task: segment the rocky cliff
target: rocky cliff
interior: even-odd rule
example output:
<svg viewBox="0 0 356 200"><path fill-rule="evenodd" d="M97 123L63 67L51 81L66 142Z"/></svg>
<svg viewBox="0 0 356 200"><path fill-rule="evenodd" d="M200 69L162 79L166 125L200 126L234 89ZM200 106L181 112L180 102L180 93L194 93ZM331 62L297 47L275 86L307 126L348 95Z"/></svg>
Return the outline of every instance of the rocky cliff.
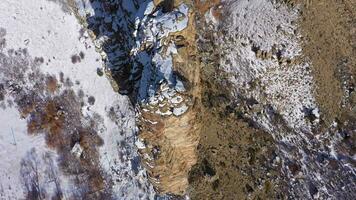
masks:
<svg viewBox="0 0 356 200"><path fill-rule="evenodd" d="M6 1L0 3L0 127L5 131L0 133L0 158L6 162L0 164L0 197L6 199L313 199L354 199L356 182L355 165L355 57L355 18L356 8L351 0L340 1L256 0L68 0Z"/></svg>
<svg viewBox="0 0 356 200"><path fill-rule="evenodd" d="M316 58L314 50L325 51L318 40L310 38L315 32L311 25L327 30L327 25L318 25L325 17L313 12L316 8L325 9L323 3L284 1L166 1L116 1L102 4L102 12L94 8L94 15L88 18L88 28L92 30L98 41L103 41L102 48L106 55L107 69L117 84L119 92L129 95L137 108L137 121L140 132L139 147L143 165L148 169L151 182L159 192L178 195L188 194L193 198L228 198L246 196L253 198L326 198L332 196L336 198L349 198L354 182L353 155L353 142L343 137L352 137L353 102L350 98L353 94L352 49L340 50L346 59L343 65L323 65ZM329 13L338 16L342 13L352 18L354 9L349 2L333 4L340 10ZM326 87L332 89L338 97L321 98L327 91L319 92ZM339 20L340 29L351 28L353 23L344 18ZM319 67L324 67L326 74L334 83L322 82ZM350 33L346 31L341 38L353 40ZM342 109L344 118L340 121L338 109ZM338 151L340 145L350 150ZM118 13L112 14L112 7ZM325 165L330 166L329 170L325 170ZM339 173L337 177L330 175Z"/></svg>

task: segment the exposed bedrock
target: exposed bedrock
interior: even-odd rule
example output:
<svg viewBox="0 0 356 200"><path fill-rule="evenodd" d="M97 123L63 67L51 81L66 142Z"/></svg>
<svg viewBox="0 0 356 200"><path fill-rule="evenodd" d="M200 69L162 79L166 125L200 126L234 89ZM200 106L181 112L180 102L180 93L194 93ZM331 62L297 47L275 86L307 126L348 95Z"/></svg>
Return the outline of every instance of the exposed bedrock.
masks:
<svg viewBox="0 0 356 200"><path fill-rule="evenodd" d="M95 1L91 2L92 9L85 12L77 12L78 17L86 21L88 29L91 30L94 40L106 63L105 69L114 81L113 86L119 93L129 95L133 103L137 108L137 125L139 129L139 138L136 143L142 158L141 162L147 169L151 182L159 192L178 195L184 195L188 186L188 173L190 169L196 162L196 149L199 139L199 125L196 121L200 95L200 88L199 83L200 79L199 64L196 57L194 15L194 11L190 2L166 0L162 1L134 0L136 1L111 1L107 2Z"/></svg>
<svg viewBox="0 0 356 200"><path fill-rule="evenodd" d="M323 40L316 44L307 42L306 37L318 38L306 27L314 22L305 13L322 5L292 1L250 0L203 1L174 0L113 0L109 1L91 1L91 9L79 10L78 16L82 18L91 32L97 48L106 63L105 70L113 80L113 86L119 93L129 95L136 108L137 125L139 130L139 138L136 143L141 155L141 162L147 169L151 182L160 193L179 195L187 194L194 199L235 199L243 197L261 199L310 199L317 198L352 199L355 195L354 144L352 140L354 131L354 112L344 111L353 109L353 93L352 59L342 59L352 54L348 51L339 58L336 69L328 68L326 76L341 82L336 84L323 82L320 72L324 63L314 53L328 50L318 46ZM338 88L336 92L340 105L336 105L334 99L329 98L322 102L326 88ZM336 110L343 105L347 106L342 113ZM346 2L345 10L351 9ZM328 57L326 52L321 55ZM320 28L325 26L317 24Z"/></svg>

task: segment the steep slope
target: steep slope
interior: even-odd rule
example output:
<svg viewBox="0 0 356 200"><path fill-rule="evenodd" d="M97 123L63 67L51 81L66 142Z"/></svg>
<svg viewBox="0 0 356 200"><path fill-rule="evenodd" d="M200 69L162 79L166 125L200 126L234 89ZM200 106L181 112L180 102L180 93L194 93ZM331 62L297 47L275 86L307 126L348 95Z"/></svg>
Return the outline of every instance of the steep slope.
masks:
<svg viewBox="0 0 356 200"><path fill-rule="evenodd" d="M199 154L200 160L191 175L192 187L192 197L199 199L214 198L233 199L242 197L267 199L282 198L311 199L315 198L352 199L355 195L351 188L355 185L355 174L353 150L354 144L352 140L355 130L353 119L352 102L342 121L336 119L333 123L324 123L330 118L330 112L337 115L342 109L340 104L325 108L322 97L315 95L315 88L320 91L325 85L319 87L321 74L315 74L326 66L315 66L322 58L309 54L310 51L324 52L329 55L328 49L321 48L322 42L314 46L316 41L306 42L297 24L301 16L310 18L305 23L318 23L310 16L300 11L325 7L326 3L313 3L307 5L287 4L276 1L245 1L224 1L208 10L200 20L207 23L202 26L204 37L201 44L205 62L210 67L203 70L207 75L208 94L206 99L208 111L202 113L214 113L208 110L216 107L219 122L209 121L207 131L201 133L201 138L200 145L204 147ZM346 63L344 67L339 65L335 70L341 70L341 76L329 74L333 78L347 85L352 84L352 73L347 68L353 66ZM259 146L250 143L244 151L244 137L254 137ZM232 122L223 124L233 116L239 127L230 129ZM273 137L266 140L260 140L258 130ZM350 5L346 2L334 7L346 7L346 15L350 10ZM333 101L332 94L325 91L321 96L332 96L325 102L328 104ZM234 158L217 159L221 155L226 155L225 151ZM241 174L228 171L235 166L240 170ZM308 36L318 33L308 28ZM248 163L243 161L244 155L252 162ZM238 149L242 149L238 155L231 154ZM337 43L341 45L345 40L338 38ZM337 89L349 92L349 87ZM332 63L326 55L324 62ZM324 79L325 84L330 84L328 79ZM318 61L311 62L309 56ZM250 126L246 132L246 121ZM346 51L349 56L350 57L352 51ZM215 130L211 124L217 124ZM234 141L226 144L225 140ZM326 26L319 24L320 29ZM346 30L347 38L351 38ZM333 38L325 36L325 40ZM314 77L319 80L315 84ZM222 135L218 130L224 130ZM259 166L256 170L253 164ZM347 94L345 100L350 99ZM217 12L224 15L213 14ZM326 44L332 44L329 40Z"/></svg>
<svg viewBox="0 0 356 200"><path fill-rule="evenodd" d="M340 129L331 123L324 125L324 110L320 110L320 100L315 95L316 84L313 64L308 56L303 53L303 36L298 25L302 13L300 5L276 1L170 1L113 1L109 3L92 2L92 10L80 14L93 32L94 38L106 61L106 68L116 82L118 92L129 95L137 108L137 119L140 131L140 139L137 143L144 163L149 172L150 180L161 193L183 194L187 192L194 198L222 198L248 196L252 198L277 198L292 197L305 198L348 197L343 191L343 186L354 186L354 169L349 167L353 159L350 153L334 155L336 144L341 144ZM328 162L338 169L325 171L323 165ZM332 177L331 173L338 173L341 179ZM188 172L195 163L193 168L187 180ZM237 166L237 172L230 169Z"/></svg>
<svg viewBox="0 0 356 200"><path fill-rule="evenodd" d="M0 4L0 129L0 199L266 199L355 199L355 176L355 58L355 7L350 0L325 2L289 0L90 0L2 0Z"/></svg>
<svg viewBox="0 0 356 200"><path fill-rule="evenodd" d="M189 170L196 161L196 148L199 137L199 127L194 120L197 114L195 104L199 96L199 67L195 58L195 41L194 18L190 6L180 1L132 1L114 1L110 3L91 2L91 8L85 9L88 11L77 11L80 18L87 22L88 29L92 31L93 36L106 62L106 68L116 83L117 90L121 93L128 94L137 108L137 120L140 132L140 138L137 142L144 166L148 169L150 180L161 193L168 193L184 195L188 184L187 178ZM90 14L84 16L85 12Z"/></svg>

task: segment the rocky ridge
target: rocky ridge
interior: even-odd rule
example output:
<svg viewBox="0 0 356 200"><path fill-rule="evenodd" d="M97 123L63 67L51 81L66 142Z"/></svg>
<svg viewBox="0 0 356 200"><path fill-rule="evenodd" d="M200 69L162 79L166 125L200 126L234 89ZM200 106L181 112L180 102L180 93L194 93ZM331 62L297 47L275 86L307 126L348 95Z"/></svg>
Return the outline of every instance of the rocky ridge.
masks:
<svg viewBox="0 0 356 200"><path fill-rule="evenodd" d="M136 143L141 154L143 165L148 169L151 181L160 192L184 195L188 184L187 177L191 166L195 164L196 156L195 150L199 138L197 134L199 128L193 120L196 116L196 112L193 108L199 93L199 69L194 59L194 21L193 12L190 11L191 7L182 2L176 2L177 5L169 6L169 1L157 2L146 1L138 2L117 1L107 4L97 4L102 6L96 7L94 2L93 10L84 12L94 14L86 19L88 29L92 31L94 40L106 63L105 67L114 81L114 87L119 92L130 96L133 103L137 105L137 118L140 131L140 138ZM112 14L112 10L107 10L106 7L117 7L116 14ZM82 11L78 10L79 17L86 17ZM104 14L95 16L94 12L101 13L103 10ZM108 25L104 26L101 20L106 20ZM111 20L106 19L110 13Z"/></svg>
<svg viewBox="0 0 356 200"><path fill-rule="evenodd" d="M0 184L0 197L25 198L127 199L353 199L355 183L355 130L353 46L354 40L351 36L355 9L348 0L341 2L333 1L329 4L289 0L211 0L111 0L107 1L91 0L42 0L30 6L20 1L3 3L16 17L8 18L5 9L1 12L6 22L0 21L0 104L6 120L12 123L0 125L12 131L13 143L7 134L0 135L0 145L5 148L0 153L7 161L1 164L0 176L8 179ZM10 172L8 162L20 167L20 172ZM22 138L18 143L28 147L17 150L15 136ZM15 151L14 158L5 157L8 149ZM337 43L334 51L325 51L332 46L329 38ZM326 22L328 17L336 25L336 31ZM39 25L34 28L22 22L26 20ZM22 34L26 29L32 34L24 40ZM22 124L14 131L12 127L17 121ZM16 182L17 173L23 174L22 180ZM33 166L39 166L40 175L34 170ZM12 190L8 185L19 185ZM51 9L52 18L46 18ZM329 12L317 12L319 8ZM314 31L313 27L326 31ZM66 55L69 50L73 51L72 55ZM63 30L69 30L69 37Z"/></svg>
<svg viewBox="0 0 356 200"><path fill-rule="evenodd" d="M245 180L243 187L236 185L241 190L234 195L242 196L272 198L286 198L290 197L307 198L325 198L329 196L348 198L345 185L353 185L354 169L349 167L352 158L350 154L335 155L335 147L342 143L336 123L323 125L324 117L319 105L320 101L315 96L315 84L312 60L303 53L303 35L298 24L304 8L302 4L278 1L198 1L113 1L109 3L91 3L92 9L81 13L88 23L88 29L92 30L98 48L106 62L106 67L115 82L113 87L121 93L129 95L133 103L137 105L137 115L140 137L136 144L140 150L143 165L148 169L151 181L160 192L182 195L187 192L194 197L204 194L211 198L215 195L223 198L224 194L216 192L217 188L228 193L233 185L227 184L222 173L231 159L228 155L223 162L211 160L214 156L226 153L239 158L232 166L243 165L251 167L256 177L242 169L240 173L233 175L237 181ZM233 155L234 146L241 148L247 144L251 146L245 152L250 164L246 164L245 154ZM324 165L336 167L341 179L332 177L333 170L325 171ZM225 141L228 136L233 140L241 139L235 144L229 144ZM253 168L256 160L265 167L261 169ZM221 121L237 122L236 127L227 125ZM250 140L258 141L259 146L252 145ZM224 129L225 136L219 135L219 129ZM234 129L240 130L246 137L236 133ZM275 176L274 182L268 181ZM214 147L215 143L219 143L219 147ZM213 190L207 189L211 185Z"/></svg>

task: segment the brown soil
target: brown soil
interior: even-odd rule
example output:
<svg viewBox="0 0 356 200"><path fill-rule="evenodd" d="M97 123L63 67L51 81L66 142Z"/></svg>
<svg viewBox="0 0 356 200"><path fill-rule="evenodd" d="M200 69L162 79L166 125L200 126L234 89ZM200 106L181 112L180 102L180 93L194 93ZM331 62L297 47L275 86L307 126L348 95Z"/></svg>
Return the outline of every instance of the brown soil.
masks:
<svg viewBox="0 0 356 200"><path fill-rule="evenodd" d="M303 52L305 56L311 60L312 64L312 71L316 83L315 94L317 102L321 109L322 117L327 127L333 120L346 118L355 105L355 94L354 89L355 85L356 65L356 5L353 0L337 1L338 0L322 1L303 1L295 0L290 2L297 4L301 3L302 7L302 16L300 22L301 31L304 38Z"/></svg>
<svg viewBox="0 0 356 200"><path fill-rule="evenodd" d="M198 161L190 173L189 181L190 183L190 195L191 199L244 199L248 197L264 199L271 199L275 198L275 186L273 181L279 172L268 167L272 162L273 158L274 146L273 140L269 134L254 128L252 123L240 117L238 109L231 106L229 101L223 88L205 80L203 92L205 92L203 102L204 106L201 113L201 123L202 127L198 150Z"/></svg>
<svg viewBox="0 0 356 200"><path fill-rule="evenodd" d="M199 12L200 15L204 15L210 8L217 6L220 4L221 0L212 0L208 1L202 0L194 0L196 11Z"/></svg>
<svg viewBox="0 0 356 200"><path fill-rule="evenodd" d="M56 77L52 76L47 76L46 79L47 90L53 94L57 89L58 86Z"/></svg>
<svg viewBox="0 0 356 200"><path fill-rule="evenodd" d="M198 59L202 61L201 80L199 84L201 88L202 102L199 118L196 119L201 126L200 139L198 147L198 160L196 165L192 169L189 175L189 196L194 199L274 199L278 196L281 197L277 180L279 168L278 164L271 166L275 155L275 148L274 141L270 134L262 131L255 127L252 121L243 117L242 106L235 104L230 96L230 86L227 80L226 74L219 69L219 57L218 44L216 44L212 31L205 29L205 25L201 16L205 14L200 11L206 11L215 5L210 4L206 9L197 9L197 24L198 34L204 38L202 44L198 44L200 48ZM197 5L201 8L201 4Z"/></svg>
<svg viewBox="0 0 356 200"><path fill-rule="evenodd" d="M235 106L230 100L228 88L230 84L222 82L224 75L217 69L219 57L214 53L218 48L205 42L205 47L210 45L210 49L202 50L199 54L207 60L202 71L202 109L200 117L202 126L198 150L198 161L191 171L189 179L190 186L189 191L191 199L267 199L286 198L287 192L283 194L283 183L278 181L279 165L271 165L275 152L274 142L270 135L260 130L250 121L244 118L239 106ZM352 120L355 110L355 94L354 90L355 82L353 78L355 75L356 67L356 4L351 4L352 0L340 1L294 1L286 0L292 7L302 3L302 17L300 21L300 27L304 38L303 51L305 56L311 60L316 84L315 92L317 101L321 108L322 118L327 126L335 119L346 120ZM210 34L200 26L201 35L206 36ZM211 38L207 37L204 41L215 41ZM206 59L207 55L213 58Z"/></svg>

